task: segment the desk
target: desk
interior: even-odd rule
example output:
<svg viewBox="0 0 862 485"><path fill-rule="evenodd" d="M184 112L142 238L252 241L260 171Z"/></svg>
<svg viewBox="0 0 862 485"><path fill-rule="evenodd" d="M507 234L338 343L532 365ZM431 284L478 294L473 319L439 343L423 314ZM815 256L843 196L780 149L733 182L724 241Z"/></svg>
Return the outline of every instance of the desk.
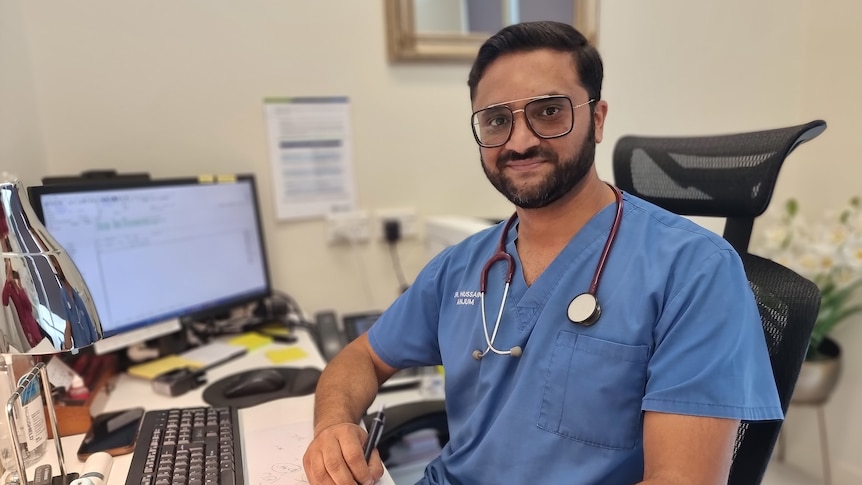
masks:
<svg viewBox="0 0 862 485"><path fill-rule="evenodd" d="M150 381L130 376L124 373L119 375L114 385L109 387L95 402L104 404L92 412L104 412L140 406L150 409L203 406L208 405L201 399L205 385L180 396L170 397L157 394L152 391ZM286 398L243 409L239 413L241 430L245 432L270 428L274 425L305 421L312 419L314 399L313 395ZM249 352L244 356L207 371L208 384L238 372L259 367L274 366L265 355L267 351L285 347L285 345L273 343ZM294 343L306 351L308 357L283 364L287 366L324 368L325 363L307 332L301 330L297 332L298 342ZM423 399L418 390L404 390L380 394L369 409L376 412L381 403L390 405ZM75 453L83 438L82 434L62 438L67 472L79 472L84 464L76 459ZM107 485L123 485L131 462L132 453L115 457ZM395 484L387 471L378 484ZM244 443L243 451L247 453L249 446ZM53 450L53 445L49 444L49 456ZM27 474L32 478L32 470Z"/></svg>

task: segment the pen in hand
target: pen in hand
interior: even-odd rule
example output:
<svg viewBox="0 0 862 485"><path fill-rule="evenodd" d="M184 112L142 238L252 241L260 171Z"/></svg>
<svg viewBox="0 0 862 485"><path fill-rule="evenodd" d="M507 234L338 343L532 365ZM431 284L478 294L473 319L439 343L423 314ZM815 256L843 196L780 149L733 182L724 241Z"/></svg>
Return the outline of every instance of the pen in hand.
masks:
<svg viewBox="0 0 862 485"><path fill-rule="evenodd" d="M380 409L372 422L370 430L368 434L368 438L365 447L364 453L365 461L369 462L374 449L376 448L381 437L385 423L384 406L382 403Z"/></svg>

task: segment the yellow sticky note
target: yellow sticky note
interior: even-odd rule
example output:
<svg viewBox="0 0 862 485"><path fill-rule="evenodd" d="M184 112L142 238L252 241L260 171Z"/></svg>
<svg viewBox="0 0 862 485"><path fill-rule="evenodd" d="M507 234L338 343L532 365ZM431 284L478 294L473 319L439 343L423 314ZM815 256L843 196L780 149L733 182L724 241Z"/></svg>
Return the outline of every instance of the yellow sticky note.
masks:
<svg viewBox="0 0 862 485"><path fill-rule="evenodd" d="M293 346L290 347L266 352L266 356L272 362L276 364L294 360L298 360L307 357L307 353L299 347Z"/></svg>
<svg viewBox="0 0 862 485"><path fill-rule="evenodd" d="M130 366L127 372L131 375L147 379L153 379L160 374L172 370L180 368L189 367L195 369L203 367L202 363L175 355L171 355L141 364Z"/></svg>
<svg viewBox="0 0 862 485"><path fill-rule="evenodd" d="M249 351L253 350L271 343L273 339L255 332L251 332L239 336L229 340L229 344L244 347Z"/></svg>

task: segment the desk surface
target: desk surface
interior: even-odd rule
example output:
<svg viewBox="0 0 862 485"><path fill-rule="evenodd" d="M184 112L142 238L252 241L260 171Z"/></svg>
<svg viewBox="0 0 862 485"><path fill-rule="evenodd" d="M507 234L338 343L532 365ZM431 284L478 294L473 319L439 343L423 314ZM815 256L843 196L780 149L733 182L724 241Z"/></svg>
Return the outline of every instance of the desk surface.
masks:
<svg viewBox="0 0 862 485"><path fill-rule="evenodd" d="M150 381L122 374L105 394L102 408L92 411L96 413L141 406L147 409L162 409L182 407L207 406L202 397L204 385L181 396L169 397L153 393ZM286 398L239 410L240 425L243 432L272 428L273 425L307 421L313 417L314 395L300 397ZM210 383L238 372L259 367L269 367L274 366L265 355L267 351L287 346L273 343L249 352L244 356L207 371L207 378ZM306 351L308 357L282 364L286 366L323 368L325 364L307 332L299 330L297 345ZM418 390L405 390L380 394L369 409L375 411L383 404L390 405L423 399ZM83 438L82 434L62 438L67 472L80 472L84 462L78 462L75 452ZM123 485L130 465L132 454L114 457L108 485ZM378 484L394 484L387 472ZM55 448L50 444L49 455ZM27 475L32 476L32 471Z"/></svg>

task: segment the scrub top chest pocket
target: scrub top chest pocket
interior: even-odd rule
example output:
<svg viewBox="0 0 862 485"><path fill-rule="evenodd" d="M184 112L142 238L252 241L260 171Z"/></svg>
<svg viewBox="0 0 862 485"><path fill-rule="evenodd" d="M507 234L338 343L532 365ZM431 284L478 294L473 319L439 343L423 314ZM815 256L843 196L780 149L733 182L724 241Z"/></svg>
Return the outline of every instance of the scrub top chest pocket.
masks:
<svg viewBox="0 0 862 485"><path fill-rule="evenodd" d="M561 330L557 336L547 370L538 421L539 428L589 445L612 449L632 449L640 439L641 429L641 407L645 388L649 347L645 345L631 346Z"/></svg>

